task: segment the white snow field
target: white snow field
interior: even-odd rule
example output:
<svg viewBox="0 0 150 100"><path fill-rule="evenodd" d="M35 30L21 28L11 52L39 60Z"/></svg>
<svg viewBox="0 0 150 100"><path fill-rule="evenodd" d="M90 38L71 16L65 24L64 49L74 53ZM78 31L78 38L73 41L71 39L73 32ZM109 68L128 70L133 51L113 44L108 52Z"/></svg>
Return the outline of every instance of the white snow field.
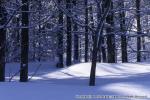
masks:
<svg viewBox="0 0 150 100"><path fill-rule="evenodd" d="M54 64L48 63L41 63L41 66L37 72L37 73L29 82L25 83L20 83L19 80L19 75L13 78L11 82L8 82L9 78L15 73L19 70L19 64L14 63L8 64L6 66L6 82L1 82L0 85L0 100L150 100L150 64L148 63L137 63L113 64L109 64L101 63L97 64L96 79L96 86L90 87L92 86L88 86L91 63L83 63L60 69L56 68L55 68ZM35 71L39 65L39 63L30 63L29 66L29 74L32 75Z"/></svg>

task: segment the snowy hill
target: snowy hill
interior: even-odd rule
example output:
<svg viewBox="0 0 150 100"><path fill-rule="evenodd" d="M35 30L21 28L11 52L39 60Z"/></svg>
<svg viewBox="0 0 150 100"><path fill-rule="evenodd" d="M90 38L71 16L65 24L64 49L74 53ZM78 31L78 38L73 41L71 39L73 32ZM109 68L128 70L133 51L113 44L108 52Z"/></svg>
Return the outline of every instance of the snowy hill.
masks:
<svg viewBox="0 0 150 100"><path fill-rule="evenodd" d="M133 100L149 100L148 97L150 97L150 79L149 81L150 73L150 64L146 63L138 63L132 64L134 63L118 64L108 64L102 63L97 65L96 80L96 85L97 86L93 87L88 86L89 76L91 65L90 63L83 63L60 69L54 68L54 64L46 63L41 63L41 65L39 69L33 78L27 83L19 83L18 80L19 77L17 76L13 78L12 82L10 82L0 83L0 97L4 100L84 100L82 99L86 98L89 100L114 100L113 98L109 99L106 97L108 99L100 99L100 97L105 95L114 96L121 96L118 100L131 100L125 96L139 96L137 97L129 97ZM8 82L9 77L19 70L19 64L7 64L6 71L7 80ZM35 71L39 65L39 63L30 63L29 66L29 73L30 75L34 74ZM93 96L92 98L90 97ZM124 99L119 99L122 98Z"/></svg>

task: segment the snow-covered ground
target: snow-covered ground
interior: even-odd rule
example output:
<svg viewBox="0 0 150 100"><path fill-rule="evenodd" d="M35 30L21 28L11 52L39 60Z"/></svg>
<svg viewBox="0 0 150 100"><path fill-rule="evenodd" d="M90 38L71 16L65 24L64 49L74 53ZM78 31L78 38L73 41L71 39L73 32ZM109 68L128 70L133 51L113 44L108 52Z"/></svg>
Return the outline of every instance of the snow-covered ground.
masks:
<svg viewBox="0 0 150 100"><path fill-rule="evenodd" d="M137 63L115 64L106 64L102 63L97 65L96 78L96 86L92 87L88 86L91 64L89 63L83 63L60 69L55 68L53 63L29 63L29 74L32 75L36 70L38 66L39 70L38 70L36 75L27 83L19 83L18 81L19 77L17 76L13 78L12 82L8 82L9 78L15 73L19 70L19 64L14 63L8 64L7 64L6 68L6 72L7 82L1 83L0 84L0 100L149 100L150 94L150 64L148 63ZM101 99L103 95L107 97L105 99ZM116 98L117 99L112 99L112 98ZM40 64L41 64L40 68L39 66ZM107 98L110 97L110 99ZM129 97L126 96L131 96Z"/></svg>

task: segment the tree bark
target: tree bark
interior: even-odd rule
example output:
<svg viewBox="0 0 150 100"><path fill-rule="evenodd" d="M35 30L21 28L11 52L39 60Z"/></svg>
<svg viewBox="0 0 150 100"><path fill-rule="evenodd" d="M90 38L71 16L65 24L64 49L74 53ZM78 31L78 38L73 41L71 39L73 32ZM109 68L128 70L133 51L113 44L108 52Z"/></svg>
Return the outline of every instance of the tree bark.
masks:
<svg viewBox="0 0 150 100"><path fill-rule="evenodd" d="M57 47L58 60L59 60L57 64L57 67L61 68L64 67L63 62L63 13L59 8L59 16L58 21L60 28L60 30L57 37L58 37L58 49ZM60 5L62 0L58 0L59 5Z"/></svg>
<svg viewBox="0 0 150 100"><path fill-rule="evenodd" d="M102 17L101 18L101 19L98 23L98 25L95 32L92 34L96 34L95 38L94 36L94 41L92 55L92 63L91 67L90 76L89 86L95 86L95 78L96 68L97 56L98 48L99 46L97 45L101 45L102 42L101 41L102 33L101 33L103 29L104 22L106 18L108 15L108 13L110 9L110 0L107 0L106 3L107 6L105 11ZM100 13L100 9L99 9L97 13Z"/></svg>
<svg viewBox="0 0 150 100"><path fill-rule="evenodd" d="M101 50L102 54L102 60L105 64L107 61L106 51L105 44L105 38L103 36L102 38ZM102 4L101 13L104 14L105 4L104 0L102 2ZM102 31L103 31L103 30L102 29Z"/></svg>
<svg viewBox="0 0 150 100"><path fill-rule="evenodd" d="M78 27L76 23L74 21L74 28L73 26L74 36L74 63L80 62L79 61L79 37L77 31L78 31ZM73 3L76 8L77 4L76 0L73 0ZM77 16L76 15L76 17L77 17Z"/></svg>
<svg viewBox="0 0 150 100"><path fill-rule="evenodd" d="M37 53L38 57L37 57L39 62L40 62L42 57L42 52L41 54L42 50L41 41L41 36L42 30L41 32L42 29L41 22L39 22L38 29L38 34L37 32L38 36L38 55ZM38 14L38 20L41 20L41 11L42 7L41 0L38 0L38 11L39 9Z"/></svg>
<svg viewBox="0 0 150 100"><path fill-rule="evenodd" d="M106 35L107 41L107 55L108 63L115 63L116 62L115 51L115 36L113 32L113 29L109 27L107 28L106 29L107 37ZM113 27L114 24L113 19L113 13L112 12L107 16L106 20L106 24L107 23ZM111 9L113 9L113 3L111 0Z"/></svg>
<svg viewBox="0 0 150 100"><path fill-rule="evenodd" d="M66 61L66 65L69 66L72 64L72 32L71 34L72 29L71 16L70 18L67 14L67 54ZM67 5L66 3L66 9L68 10L68 14L72 13L71 12L71 0L66 0Z"/></svg>
<svg viewBox="0 0 150 100"><path fill-rule="evenodd" d="M5 27L1 27L3 28L0 28L0 81L5 81L5 53L6 49L5 51L6 47L5 48L6 44L6 31ZM5 26L5 24L7 20L7 15L6 11L4 7L2 7L2 3L0 0L0 26Z"/></svg>
<svg viewBox="0 0 150 100"><path fill-rule="evenodd" d="M120 6L121 11L120 12L120 29L122 34L121 37L121 45L122 57L122 61L123 63L128 62L127 49L127 41L125 33L126 32L125 29L125 11L121 9L125 8L124 7L124 1L119 1L119 5L117 6Z"/></svg>
<svg viewBox="0 0 150 100"><path fill-rule="evenodd" d="M28 34L29 32L28 27L29 23L28 10L29 12L28 0L22 0L22 5L23 3L22 10L22 27L23 27L21 31L21 63L20 78L20 82L27 82L28 80L28 50L29 46L28 48L29 42L28 44L29 40L29 36Z"/></svg>
<svg viewBox="0 0 150 100"><path fill-rule="evenodd" d="M136 0L136 13L137 27L137 33L138 35L141 34L141 23L140 18L141 20L140 13L140 4L141 0ZM137 37L137 62L140 62L141 60L141 51L140 53L141 47L141 37Z"/></svg>
<svg viewBox="0 0 150 100"><path fill-rule="evenodd" d="M88 0L84 0L85 8L85 62L88 62L88 55L89 45L88 47L89 41L88 28Z"/></svg>

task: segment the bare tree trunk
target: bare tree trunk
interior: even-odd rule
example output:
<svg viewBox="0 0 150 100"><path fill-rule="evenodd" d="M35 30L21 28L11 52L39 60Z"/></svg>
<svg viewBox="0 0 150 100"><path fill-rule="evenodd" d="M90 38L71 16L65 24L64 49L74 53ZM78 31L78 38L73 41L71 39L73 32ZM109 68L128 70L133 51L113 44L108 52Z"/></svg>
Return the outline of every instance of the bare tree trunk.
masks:
<svg viewBox="0 0 150 100"><path fill-rule="evenodd" d="M101 18L101 19L98 23L98 25L96 29L95 33L92 33L97 35L94 37L94 41L92 55L92 63L91 67L90 78L89 85L91 86L95 86L95 78L96 68L97 56L98 48L99 46L97 45L101 45L102 42L101 41L102 33L101 33L103 29L104 22L107 16L110 9L110 0L106 0L108 1L104 1L106 2L106 7L107 5L105 12ZM97 13L100 13L100 9L99 9Z"/></svg>
<svg viewBox="0 0 150 100"><path fill-rule="evenodd" d="M63 13L59 8L59 16L58 23L59 21L60 30L57 37L58 39L58 47L57 50L58 48L57 52L59 61L58 60L57 67L61 68L64 67L63 62ZM58 0L59 5L60 5L62 0Z"/></svg>
<svg viewBox="0 0 150 100"><path fill-rule="evenodd" d="M80 62L79 61L79 37L77 31L78 31L78 27L76 23L74 21L74 28L73 26L74 36L74 63ZM73 0L73 3L76 8L77 4L75 3L77 3L76 0ZM77 16L76 15L76 17L77 17Z"/></svg>
<svg viewBox="0 0 150 100"><path fill-rule="evenodd" d="M42 28L41 23L40 21L38 27L39 25L38 29L39 27L38 31L37 35L38 33L38 61L40 62L42 57L41 50L42 46L41 48L41 35L42 31L41 33ZM42 7L41 0L38 0L38 11L39 9L38 16L38 20L41 20L41 11Z"/></svg>
<svg viewBox="0 0 150 100"><path fill-rule="evenodd" d="M22 10L22 27L23 27L21 31L21 65L20 78L20 82L27 82L28 80L28 48L29 48L28 46L29 42L28 44L29 40L29 36L28 34L29 32L28 27L29 23L28 12L29 11L28 0L22 0L22 5L23 3Z"/></svg>
<svg viewBox="0 0 150 100"><path fill-rule="evenodd" d="M106 51L105 44L105 38L103 36L102 38L101 50L102 54L102 60L105 64L107 61ZM102 4L101 13L104 14L105 4L104 0L102 2ZM103 30L102 29L102 31L103 31Z"/></svg>
<svg viewBox="0 0 150 100"><path fill-rule="evenodd" d="M141 27L140 18L141 20L140 13L140 4L141 0L136 0L136 13L137 27L137 33L138 35L141 34ZM141 37L137 37L137 62L140 62L141 60L141 51L140 53L141 47Z"/></svg>
<svg viewBox="0 0 150 100"><path fill-rule="evenodd" d="M88 62L88 52L89 48L88 43L89 45L89 40L88 27L88 0L84 0L85 8L85 62Z"/></svg>
<svg viewBox="0 0 150 100"><path fill-rule="evenodd" d="M91 27L94 29L94 20L93 11L93 7L91 3L89 9L89 13L90 17L89 15L90 19L90 22L89 20L90 26ZM94 37L95 35L91 33L93 32L90 32L91 34L90 35L91 43L89 44L90 46L90 57L89 57L91 61L92 59L92 50L93 48L92 47L94 43Z"/></svg>
<svg viewBox="0 0 150 100"><path fill-rule="evenodd" d="M107 62L106 53L105 44L104 46L105 42L104 37L102 37L102 43L101 48L102 56L102 60L105 64Z"/></svg>
<svg viewBox="0 0 150 100"><path fill-rule="evenodd" d="M106 27L107 37L106 35L107 39L107 55L108 63L115 63L116 62L115 51L115 36L113 32L113 29L109 27L107 29ZM107 15L106 22L112 26L112 28L114 24L113 19L113 14L112 11L109 15L108 17ZM111 0L111 8L113 8L113 3Z"/></svg>
<svg viewBox="0 0 150 100"><path fill-rule="evenodd" d="M71 30L72 32L72 26L71 19L68 15L67 17L67 54L66 61L66 65L69 66L72 64L72 35ZM68 11L68 13L71 13L71 0L66 0L66 4L67 2L66 7L66 8Z"/></svg>
<svg viewBox="0 0 150 100"><path fill-rule="evenodd" d="M121 44L122 58L122 62L125 63L123 62L128 62L127 49L127 41L125 33L126 32L125 29L125 11L121 9L125 8L124 7L124 1L119 1L119 5L117 6L120 6L121 11L120 12L120 29L122 33L121 38Z"/></svg>
<svg viewBox="0 0 150 100"><path fill-rule="evenodd" d="M145 37L143 35L142 40L142 47L144 51L146 49L145 42ZM143 60L146 60L146 54L143 55Z"/></svg>
<svg viewBox="0 0 150 100"><path fill-rule="evenodd" d="M102 58L101 60L101 45L102 44L98 43L98 52L96 53L98 53L97 57L98 55L97 61L100 62L101 62ZM101 18L102 11L100 10L98 14L97 12L97 21L99 22ZM100 7L100 3L97 3L97 8L98 6L97 10L101 9L103 9L98 7ZM102 29L100 33L103 34L103 30ZM102 36L101 39L102 41ZM102 42L101 40L100 42Z"/></svg>
<svg viewBox="0 0 150 100"><path fill-rule="evenodd" d="M6 29L4 28L0 28L0 81L5 81L5 52L6 46L5 48L6 42ZM2 7L2 3L0 0L0 26L4 26L6 22L7 18L6 19L7 14L6 16L6 12L5 8Z"/></svg>

